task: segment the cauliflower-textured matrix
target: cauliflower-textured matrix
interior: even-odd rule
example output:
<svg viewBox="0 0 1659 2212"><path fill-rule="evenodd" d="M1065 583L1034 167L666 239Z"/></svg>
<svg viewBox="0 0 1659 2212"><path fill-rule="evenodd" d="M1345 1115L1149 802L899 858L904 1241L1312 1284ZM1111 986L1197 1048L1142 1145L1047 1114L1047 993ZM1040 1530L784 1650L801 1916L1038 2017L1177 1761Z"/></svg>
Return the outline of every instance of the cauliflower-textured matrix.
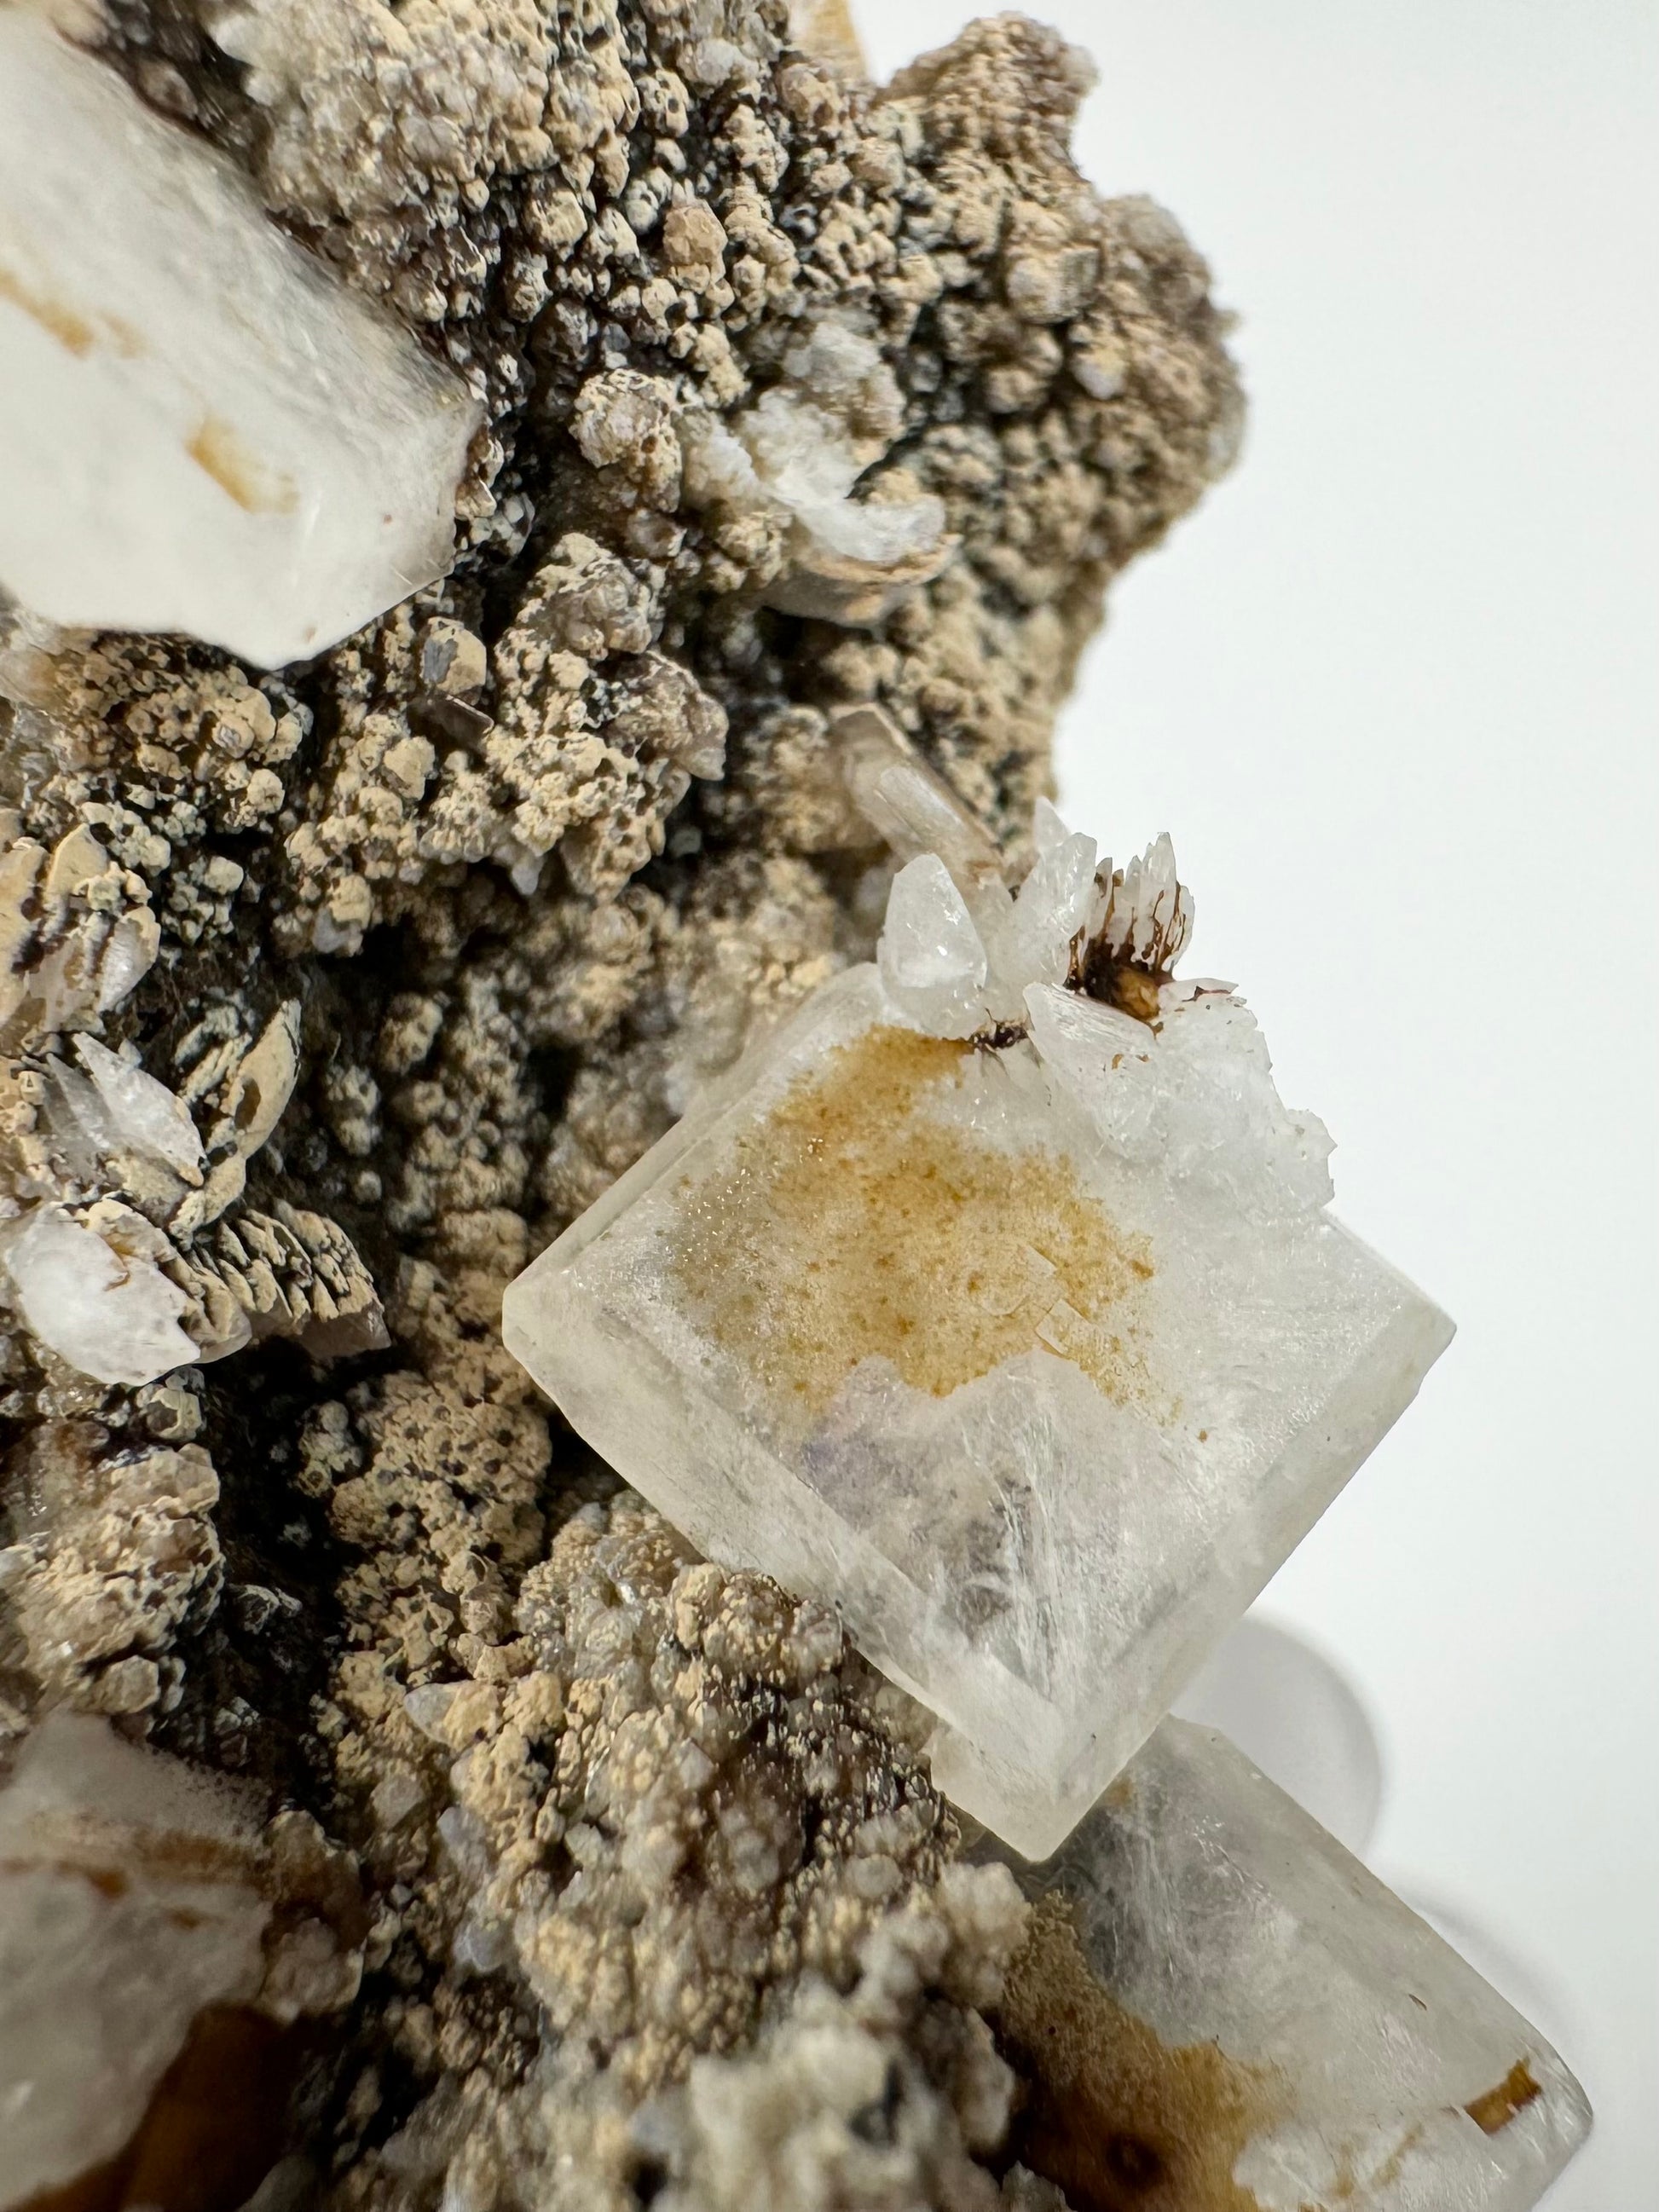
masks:
<svg viewBox="0 0 1659 2212"><path fill-rule="evenodd" d="M1007 2160L1020 2086L988 2026L1028 1910L1000 1869L967 1867L906 1705L849 1654L833 1617L696 1557L574 1443L500 1344L502 1286L651 1143L750 1030L872 947L892 866L836 770L831 720L879 708L991 837L1023 859L1056 714L1112 575L1193 504L1235 453L1242 404L1203 263L1151 201L1098 199L1066 147L1089 65L1048 29L999 16L877 88L775 0L103 0L73 31L153 109L237 165L273 222L416 337L478 403L450 572L315 660L265 672L185 638L63 632L0 608L0 1731L16 1750L52 1708L234 1779L333 1853L323 2030L283 2050L292 2098L223 2200L240 2203L267 2165L337 2208L730 2212L762 2203L1052 2208L1058 2193ZM141 2170L154 2202L174 2189L158 2151Z"/></svg>

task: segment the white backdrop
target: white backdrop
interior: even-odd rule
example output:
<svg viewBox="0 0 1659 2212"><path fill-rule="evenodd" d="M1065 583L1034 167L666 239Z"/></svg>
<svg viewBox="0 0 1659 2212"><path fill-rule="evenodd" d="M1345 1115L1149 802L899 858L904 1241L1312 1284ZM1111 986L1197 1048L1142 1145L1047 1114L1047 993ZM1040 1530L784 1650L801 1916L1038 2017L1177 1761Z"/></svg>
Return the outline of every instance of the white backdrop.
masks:
<svg viewBox="0 0 1659 2212"><path fill-rule="evenodd" d="M1377 1724L1387 1782L1372 1863L1443 1923L1560 2042L1598 2106L1597 2136L1550 2199L1550 2212L1655 2212L1659 2206L1659 1533L1656 1267L1656 560L1659 17L1632 0L1049 0L1036 9L1093 52L1103 73L1078 138L1082 167L1106 191L1148 191L1176 212L1244 319L1237 340L1252 396L1251 430L1239 472L1121 586L1060 738L1061 804L1115 853L1169 827L1199 906L1194 970L1237 979L1264 1020L1285 1096L1331 1123L1340 1212L1448 1306L1462 1331L1414 1408L1274 1583L1263 1605L1330 1652ZM878 75L951 36L968 12L957 0L857 9Z"/></svg>

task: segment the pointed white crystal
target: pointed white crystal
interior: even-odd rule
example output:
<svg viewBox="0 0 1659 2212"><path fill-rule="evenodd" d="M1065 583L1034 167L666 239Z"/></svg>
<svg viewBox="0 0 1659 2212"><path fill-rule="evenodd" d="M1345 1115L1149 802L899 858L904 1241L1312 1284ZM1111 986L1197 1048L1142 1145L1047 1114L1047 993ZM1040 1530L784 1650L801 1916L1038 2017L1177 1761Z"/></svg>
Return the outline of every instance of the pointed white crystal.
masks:
<svg viewBox="0 0 1659 2212"><path fill-rule="evenodd" d="M146 1255L118 1252L97 1233L80 1225L55 1206L41 1205L6 1233L0 1259L10 1278L14 1297L29 1327L45 1344L82 1373L107 1383L140 1385L200 1357L198 1348L179 1324L188 1298Z"/></svg>
<svg viewBox="0 0 1659 2212"><path fill-rule="evenodd" d="M1035 804L1033 817L1033 837L1037 853L1042 855L1060 844L1072 834L1055 806L1045 796L1039 796Z"/></svg>
<svg viewBox="0 0 1659 2212"><path fill-rule="evenodd" d="M838 762L850 798L902 861L927 854L939 854L957 882L970 896L977 887L1003 885L1002 858L988 833L935 772L908 746L892 720L879 708L862 707L846 710L835 719L832 730Z"/></svg>
<svg viewBox="0 0 1659 2212"><path fill-rule="evenodd" d="M76 1038L76 1049L92 1079L107 1115L114 1145L143 1153L167 1165L187 1182L200 1182L204 1158L201 1139L186 1106L166 1085L84 1034Z"/></svg>
<svg viewBox="0 0 1659 2212"><path fill-rule="evenodd" d="M927 992L969 991L985 947L994 1014L999 948L986 916L1018 916L938 860L914 860L897 878L880 965L846 971L743 1062L507 1291L507 1340L583 1436L707 1552L838 1606L866 1654L939 1716L933 1771L946 1793L1030 1856L1054 1849L1413 1396L1451 1329L1431 1304L1321 1211L1324 1140L1280 1107L1255 1024L1235 1000L1212 1009L1174 990L1162 1030L1048 984L1028 988L1035 1033L978 1030L972 1005L947 1022ZM1143 870L1133 905L1167 934L1182 909L1172 866ZM1072 850L1031 895L1054 931L1074 912L1081 849Z"/></svg>
<svg viewBox="0 0 1659 2212"><path fill-rule="evenodd" d="M962 896L942 860L930 853L908 862L894 880L878 949L878 963L884 984L919 1026L933 1035L949 1036L970 1034L985 1022L984 988L989 969L986 950Z"/></svg>
<svg viewBox="0 0 1659 2212"><path fill-rule="evenodd" d="M112 71L69 45L34 9L0 5L0 585L39 614L65 625L185 631L269 666L318 653L447 568L453 550L454 491L479 411L461 386L396 324L348 292L263 216L245 179L198 140L149 112Z"/></svg>
<svg viewBox="0 0 1659 2212"><path fill-rule="evenodd" d="M1049 944L1063 917L1042 890L1018 921L1013 897L1004 879L1000 854L982 827L940 777L908 746L891 719L881 709L866 707L845 711L833 725L838 762L851 800L906 863L925 857L943 864L985 950L988 965L983 990L963 1000L953 1014L936 998L912 997L896 971L888 971L889 988L905 1014L934 1033L968 1036L988 1025L1024 1022L1021 993L1027 982L1065 971Z"/></svg>
<svg viewBox="0 0 1659 2212"><path fill-rule="evenodd" d="M1178 881L1171 840L1166 831L1115 876L1109 861L1099 872L1103 881L1088 925L1090 935L1099 936L1114 957L1153 972L1166 972L1176 965L1191 937L1195 914L1191 892Z"/></svg>
<svg viewBox="0 0 1659 2212"><path fill-rule="evenodd" d="M0 2209L25 2203L68 2185L124 2148L198 2014L206 2006L247 2000L259 1988L267 1908L256 1890L258 1828L247 1799L186 1769L181 1761L123 1742L102 1721L57 1711L31 1734L0 1796Z"/></svg>
<svg viewBox="0 0 1659 2212"><path fill-rule="evenodd" d="M1036 2074L1030 2150L1056 2179L1115 2164L1158 2179L1161 2202L1238 2204L1280 2212L1527 2212L1586 2136L1591 2116L1583 2092L1550 2045L1441 1939L1216 1731L1167 1719L1050 1862L1014 1871L1039 1910L1032 1946L1017 1970L1000 2025L1006 2045Z"/></svg>
<svg viewBox="0 0 1659 2212"><path fill-rule="evenodd" d="M1060 983L1069 969L1073 941L1085 925L1095 890L1096 845L1091 838L1076 833L1043 850L1016 896L1008 937L1008 982L1018 993L1032 983Z"/></svg>

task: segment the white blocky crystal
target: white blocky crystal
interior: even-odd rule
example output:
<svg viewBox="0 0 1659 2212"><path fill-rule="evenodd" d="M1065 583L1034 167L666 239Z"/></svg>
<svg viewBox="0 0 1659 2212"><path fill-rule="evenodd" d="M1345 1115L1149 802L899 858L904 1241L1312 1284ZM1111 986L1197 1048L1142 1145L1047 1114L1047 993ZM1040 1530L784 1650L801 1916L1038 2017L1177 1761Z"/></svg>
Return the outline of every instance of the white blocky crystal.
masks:
<svg viewBox="0 0 1659 2212"><path fill-rule="evenodd" d="M919 823L937 821L948 860L921 854L896 877L878 963L843 972L746 1058L508 1290L507 1341L585 1437L705 1551L837 1606L866 1655L938 1715L933 1772L947 1794L1028 1856L1050 1853L1148 1735L1181 1687L1409 1401L1451 1329L1433 1304L1322 1211L1328 1138L1279 1103L1255 1020L1225 987L1185 987L1133 962L1183 939L1191 909L1164 844L1128 871L1094 870L1088 840L1054 836L1016 899L918 763L866 763L901 852Z"/></svg>
<svg viewBox="0 0 1659 2212"><path fill-rule="evenodd" d="M685 494L691 504L769 514L783 526L787 556L784 570L768 589L769 603L788 611L854 626L873 623L945 566L954 550L943 501L903 477L868 485L877 495L854 496L855 489L885 454L903 427L903 401L897 384L869 334L830 314L817 324L783 359L783 378L736 417L732 428L713 416L690 416L680 427L686 462Z"/></svg>
<svg viewBox="0 0 1659 2212"><path fill-rule="evenodd" d="M0 4L0 587L50 621L71 626L184 631L270 667L319 652L446 569L453 550L454 491L480 412L463 386L389 318L351 295L264 216L244 179L199 141L149 111L112 71L69 45L34 7Z"/></svg>
<svg viewBox="0 0 1659 2212"><path fill-rule="evenodd" d="M57 1711L32 1732L0 1796L0 2212L62 2190L123 2150L197 2016L205 2007L248 2001L260 1987L267 1907L258 1892L258 1820L247 1797L167 1756L121 1741L102 1720Z"/></svg>
<svg viewBox="0 0 1659 2212"><path fill-rule="evenodd" d="M1218 1732L1167 1719L1049 1863L1014 1870L1038 1911L1030 1946L1007 1994L1002 2035L1036 2075L1029 2150L1056 2179L1101 2168L1159 2185L1158 2202L1274 2212L1527 2212L1583 2141L1591 2118L1583 2091L1549 2044L1438 1936Z"/></svg>
<svg viewBox="0 0 1659 2212"><path fill-rule="evenodd" d="M43 1203L8 1227L0 1241L0 1267L9 1279L10 1291L30 1328L46 1345L79 1371L106 1383L137 1386L200 1358L199 1349L179 1324L189 1299L156 1266L154 1252L118 1249L111 1241L74 1221L58 1206Z"/></svg>

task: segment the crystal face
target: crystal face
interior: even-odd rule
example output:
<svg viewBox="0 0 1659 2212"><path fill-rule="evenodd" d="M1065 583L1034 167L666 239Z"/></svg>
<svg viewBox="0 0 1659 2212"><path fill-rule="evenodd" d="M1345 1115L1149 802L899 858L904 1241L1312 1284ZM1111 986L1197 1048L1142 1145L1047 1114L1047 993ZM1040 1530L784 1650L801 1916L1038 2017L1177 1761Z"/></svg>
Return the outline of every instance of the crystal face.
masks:
<svg viewBox="0 0 1659 2212"><path fill-rule="evenodd" d="M1029 1856L1051 1852L1167 1710L1183 1680L1237 1618L1403 1408L1451 1332L1443 1314L1322 1211L1328 1138L1279 1105L1255 1021L1225 988L1176 985L1152 962L1187 929L1166 841L1128 872L1095 871L1092 844L1058 835L1015 897L964 848L915 856L896 878L878 963L845 971L755 1050L508 1290L507 1340L583 1436L706 1552L839 1606L865 1654L939 1716L933 1772L948 1795ZM1154 1012L1149 1023L1074 987L1091 959L1112 988Z"/></svg>
<svg viewBox="0 0 1659 2212"><path fill-rule="evenodd" d="M1005 1996L999 2027L1003 2044L1035 2079L1027 2150L1069 2193L1106 2159L1160 2182L1159 2202L1252 2212L1525 2212L1589 2132L1589 2110L1581 2089L1549 2044L1441 1939L1217 1732L1167 1720L1048 1866L1015 1870L1037 1908L1035 1935Z"/></svg>
<svg viewBox="0 0 1659 2212"><path fill-rule="evenodd" d="M268 221L231 165L144 107L111 70L72 47L34 10L0 6L0 586L52 622L79 626L182 630L270 667L321 650L444 571L453 555L455 488L480 411L459 381L431 361L404 330L348 291Z"/></svg>
<svg viewBox="0 0 1659 2212"><path fill-rule="evenodd" d="M258 1990L263 1969L261 1940L270 1914L257 1887L258 1823L243 1796L171 1759L118 1740L99 1718L57 1711L32 1733L0 1796L0 2209L40 2202L122 2150L198 2014L206 2007L248 2002Z"/></svg>

